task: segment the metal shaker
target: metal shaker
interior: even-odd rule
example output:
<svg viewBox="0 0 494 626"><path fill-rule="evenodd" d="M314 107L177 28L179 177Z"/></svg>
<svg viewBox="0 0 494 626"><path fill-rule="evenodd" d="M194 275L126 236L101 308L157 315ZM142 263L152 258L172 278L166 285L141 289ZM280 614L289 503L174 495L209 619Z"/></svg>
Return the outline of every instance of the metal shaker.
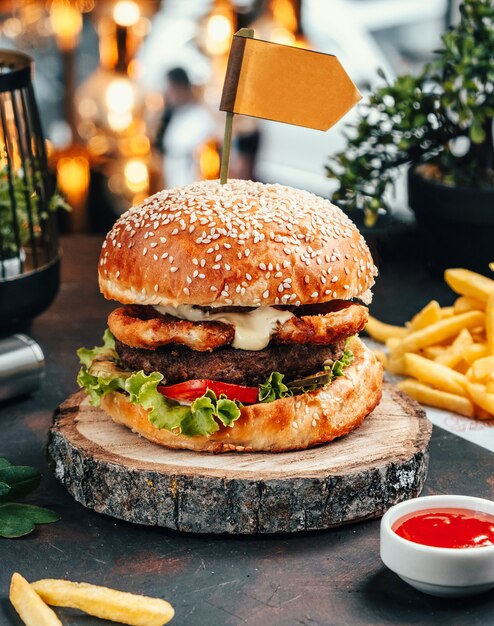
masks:
<svg viewBox="0 0 494 626"><path fill-rule="evenodd" d="M45 362L43 353L39 345L31 338L24 334L15 334L0 340L0 401L10 399L33 391L39 387L44 375L44 366Z"/></svg>

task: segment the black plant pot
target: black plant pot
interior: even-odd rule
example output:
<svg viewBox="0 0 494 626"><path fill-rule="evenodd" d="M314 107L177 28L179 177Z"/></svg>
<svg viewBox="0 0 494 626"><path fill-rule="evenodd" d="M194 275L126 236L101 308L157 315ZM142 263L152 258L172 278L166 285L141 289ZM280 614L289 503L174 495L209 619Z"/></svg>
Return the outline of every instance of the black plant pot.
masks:
<svg viewBox="0 0 494 626"><path fill-rule="evenodd" d="M57 257L43 267L21 274L10 279L0 280L0 332L12 331L24 327L31 320L50 306L58 292L60 281L60 253Z"/></svg>
<svg viewBox="0 0 494 626"><path fill-rule="evenodd" d="M436 181L424 178L416 170L411 168L408 173L408 204L415 214L423 246L422 254L429 266L435 271L441 271L449 267L463 267L484 273L488 272L488 263L494 261L494 189L483 189L452 186L447 186Z"/></svg>

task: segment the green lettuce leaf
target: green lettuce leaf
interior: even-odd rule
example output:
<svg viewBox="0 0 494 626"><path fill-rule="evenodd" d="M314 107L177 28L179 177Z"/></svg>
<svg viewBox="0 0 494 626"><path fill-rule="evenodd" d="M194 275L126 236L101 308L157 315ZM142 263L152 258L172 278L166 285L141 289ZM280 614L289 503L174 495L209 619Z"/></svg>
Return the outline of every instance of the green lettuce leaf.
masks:
<svg viewBox="0 0 494 626"><path fill-rule="evenodd" d="M190 411L189 407L181 405L177 402L167 398L160 393L157 388L163 379L162 373L154 372L148 375L142 371L138 371L130 376L124 383L123 389L128 392L130 401L134 404L142 406L149 411L148 418L155 427L159 429L166 429L172 431L178 428L178 432L183 432L182 427L182 422Z"/></svg>
<svg viewBox="0 0 494 626"><path fill-rule="evenodd" d="M207 391L205 395L195 400L192 404L189 413L182 422L182 432L190 437L198 434L203 434L210 435L219 430L219 426L214 418L215 404Z"/></svg>
<svg viewBox="0 0 494 626"><path fill-rule="evenodd" d="M278 372L272 372L266 382L259 386L259 402L271 402L278 399L311 391L331 383L337 377L343 375L345 368L353 361L354 357L353 353L348 347L348 339L345 349L340 359L324 366L324 371L328 373L329 377L325 375L320 376L320 381L315 384L299 385L292 383L287 384L283 383L284 375ZM314 378L317 382L317 376L312 376L307 379ZM303 383L304 379L300 381L293 381Z"/></svg>
<svg viewBox="0 0 494 626"><path fill-rule="evenodd" d="M92 349L81 348L77 350L77 354L80 360L81 364L88 368L89 368L94 361L99 360L117 360L117 354L115 350L115 339L109 329L106 329L103 336L103 346L95 347Z"/></svg>
<svg viewBox="0 0 494 626"><path fill-rule="evenodd" d="M161 395L157 387L164 382L163 376L158 371L147 375L143 371L129 372L119 368L118 356L114 348L115 342L110 332L106 331L104 337L104 345L90 350L81 348L78 353L82 365L77 378L78 384L85 389L93 405L99 406L102 396L114 391L126 392L131 403L141 406L147 410L150 422L158 429L164 429L190 436L208 436L220 429L218 422L230 427L240 415L240 408L237 402L229 400L224 396L218 397L209 389L204 396L195 400L190 407Z"/></svg>
<svg viewBox="0 0 494 626"><path fill-rule="evenodd" d="M284 375L274 370L270 375L266 382L260 385L259 386L259 394L258 396L259 402L272 402L272 401L293 395L293 393L283 382Z"/></svg>
<svg viewBox="0 0 494 626"><path fill-rule="evenodd" d="M344 351L340 359L334 362L330 365L325 366L325 370L331 372L331 381L335 378L343 375L346 367L354 360L354 356L352 352L348 347L348 339Z"/></svg>

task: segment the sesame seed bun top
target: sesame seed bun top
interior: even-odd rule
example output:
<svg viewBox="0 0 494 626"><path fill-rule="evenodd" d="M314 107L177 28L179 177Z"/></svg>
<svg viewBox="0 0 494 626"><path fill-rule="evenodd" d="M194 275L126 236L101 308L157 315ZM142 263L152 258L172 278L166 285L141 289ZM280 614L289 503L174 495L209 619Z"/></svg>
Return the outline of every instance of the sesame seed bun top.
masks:
<svg viewBox="0 0 494 626"><path fill-rule="evenodd" d="M358 298L368 303L377 272L366 243L352 222L332 203L311 193L276 184L265 184L241 180L230 180L224 186L217 181L201 181L185 187L161 191L125 213L115 224L104 241L99 263L99 284L104 297L126 304L225 306L260 306L313 304L333 300Z"/></svg>

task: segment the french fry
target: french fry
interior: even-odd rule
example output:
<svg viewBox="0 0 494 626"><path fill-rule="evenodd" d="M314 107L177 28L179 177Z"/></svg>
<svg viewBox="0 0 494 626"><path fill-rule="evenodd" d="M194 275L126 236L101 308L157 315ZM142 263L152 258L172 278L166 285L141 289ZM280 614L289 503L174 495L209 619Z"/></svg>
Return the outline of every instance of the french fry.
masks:
<svg viewBox="0 0 494 626"><path fill-rule="evenodd" d="M468 392L470 396L474 403L489 414L489 418L494 417L494 394L487 392L485 386L479 383L468 382L467 385Z"/></svg>
<svg viewBox="0 0 494 626"><path fill-rule="evenodd" d="M476 360L488 356L488 352L487 345L482 343L475 343L462 349L461 353L464 360L470 365Z"/></svg>
<svg viewBox="0 0 494 626"><path fill-rule="evenodd" d="M43 602L39 595L35 592L27 580L22 577L19 573L14 573L11 580L9 599L16 611L26 626L62 626L62 624L53 610Z"/></svg>
<svg viewBox="0 0 494 626"><path fill-rule="evenodd" d="M440 311L441 319L443 319L451 317L456 314L455 313L453 305L448 307L441 307Z"/></svg>
<svg viewBox="0 0 494 626"><path fill-rule="evenodd" d="M458 314L473 310L485 310L485 303L466 296L461 296L457 298L453 306L455 314Z"/></svg>
<svg viewBox="0 0 494 626"><path fill-rule="evenodd" d="M408 352L415 352L420 349L432 345L437 344L460 333L463 328L472 329L483 324L485 315L478 311L472 311L441 320L427 327L406 335L392 352L391 356L396 358L403 355Z"/></svg>
<svg viewBox="0 0 494 626"><path fill-rule="evenodd" d="M465 376L443 365L413 353L407 353L404 358L405 360L405 371L407 375L414 377L420 381L431 385L435 388L453 394L463 396L467 395L465 388L467 381Z"/></svg>
<svg viewBox="0 0 494 626"><path fill-rule="evenodd" d="M456 365L453 369L458 372L464 374L465 376L469 368L467 363L463 360L461 362Z"/></svg>
<svg viewBox="0 0 494 626"><path fill-rule="evenodd" d="M400 340L400 338L396 337L389 337L391 338L387 339L385 343L388 350L391 351L399 344Z"/></svg>
<svg viewBox="0 0 494 626"><path fill-rule="evenodd" d="M493 418L493 416L487 411L481 407L474 405L474 409L475 413L474 417L477 419L482 420L489 420Z"/></svg>
<svg viewBox="0 0 494 626"><path fill-rule="evenodd" d="M486 316L485 322L486 338L488 352L490 355L494 355L494 294L492 294L487 301L485 314Z"/></svg>
<svg viewBox="0 0 494 626"><path fill-rule="evenodd" d="M174 617L174 610L169 603L161 599L142 596L85 583L77 583L65 580L45 579L32 583L33 590L49 605L75 608L97 617L126 624L130 626L161 626L169 622Z"/></svg>
<svg viewBox="0 0 494 626"><path fill-rule="evenodd" d="M469 270L456 268L458 269L446 269L444 276L446 283L457 293L483 302L487 301L490 295L494 293L494 280Z"/></svg>
<svg viewBox="0 0 494 626"><path fill-rule="evenodd" d="M494 371L494 356L490 356L475 360L472 364L470 370L472 371L473 379L481 382L485 381L493 375Z"/></svg>
<svg viewBox="0 0 494 626"><path fill-rule="evenodd" d="M432 300L408 322L409 329L418 330L438 321L441 319L441 309L439 304L436 300Z"/></svg>
<svg viewBox="0 0 494 626"><path fill-rule="evenodd" d="M467 417L474 417L474 405L468 398L432 388L424 384L412 379L406 379L398 382L398 387L414 398L419 402L424 404L451 411Z"/></svg>
<svg viewBox="0 0 494 626"><path fill-rule="evenodd" d="M462 349L474 343L470 333L467 329L463 329L454 340L452 344L445 349L442 353L438 354L435 358L436 361L441 364L454 369L463 359L462 353Z"/></svg>
<svg viewBox="0 0 494 626"><path fill-rule="evenodd" d="M398 375L405 375L405 363L404 356L393 357L392 353L388 358L387 365L387 369L390 373Z"/></svg>
<svg viewBox="0 0 494 626"><path fill-rule="evenodd" d="M409 332L407 328L388 324L379 321L370 315L365 329L368 334L377 341L384 343L389 339L395 337L403 337Z"/></svg>
<svg viewBox="0 0 494 626"><path fill-rule="evenodd" d="M492 263L489 263L489 269L494 272L494 262L490 262Z"/></svg>
<svg viewBox="0 0 494 626"><path fill-rule="evenodd" d="M486 392L494 394L494 378L490 378L486 383Z"/></svg>
<svg viewBox="0 0 494 626"><path fill-rule="evenodd" d="M432 346L424 347L423 351L424 355L429 359L436 360L449 349L449 346Z"/></svg>

